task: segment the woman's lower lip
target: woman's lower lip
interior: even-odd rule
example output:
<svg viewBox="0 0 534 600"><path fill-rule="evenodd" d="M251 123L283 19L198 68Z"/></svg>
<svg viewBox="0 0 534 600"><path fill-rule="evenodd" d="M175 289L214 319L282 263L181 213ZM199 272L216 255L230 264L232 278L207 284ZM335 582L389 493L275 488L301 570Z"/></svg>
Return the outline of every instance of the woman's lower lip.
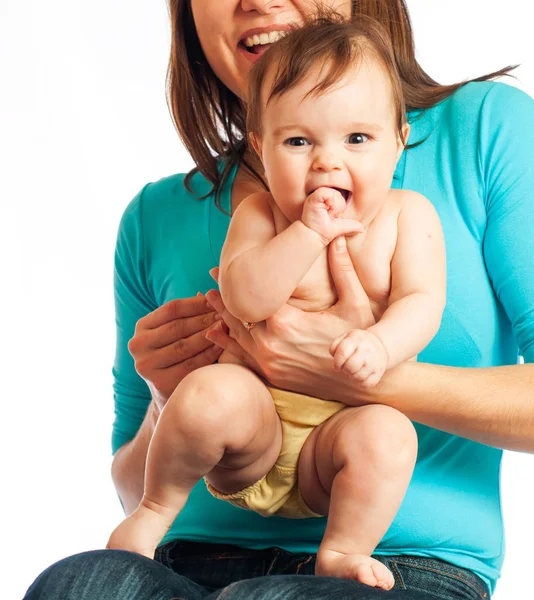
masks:
<svg viewBox="0 0 534 600"><path fill-rule="evenodd" d="M239 52L245 56L250 62L254 64L260 58L262 54L255 54L251 52L248 51L244 45L240 44L237 45Z"/></svg>

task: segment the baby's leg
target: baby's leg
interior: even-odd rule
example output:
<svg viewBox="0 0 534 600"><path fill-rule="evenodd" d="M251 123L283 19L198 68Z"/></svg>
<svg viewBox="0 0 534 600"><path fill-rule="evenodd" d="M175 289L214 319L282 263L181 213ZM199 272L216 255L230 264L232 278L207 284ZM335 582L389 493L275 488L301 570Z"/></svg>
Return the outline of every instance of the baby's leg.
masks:
<svg viewBox="0 0 534 600"><path fill-rule="evenodd" d="M107 547L134 551L152 558L156 547L183 507L193 486L204 476L222 493L233 493L255 483L268 472L278 457L282 438L280 422L271 396L265 385L253 372L242 366L230 364L215 364L194 371L183 380L169 399L158 421L147 455L144 496L138 508L114 530Z"/></svg>
<svg viewBox="0 0 534 600"><path fill-rule="evenodd" d="M417 456L417 439L414 427L406 417L394 409L380 405L344 409L315 430L306 441L299 458L299 486L304 500L313 511L328 516L327 528L317 556L316 574L355 579L367 585L389 589L395 584L392 574L382 563L371 558L372 553L388 529L403 499L411 477Z"/></svg>

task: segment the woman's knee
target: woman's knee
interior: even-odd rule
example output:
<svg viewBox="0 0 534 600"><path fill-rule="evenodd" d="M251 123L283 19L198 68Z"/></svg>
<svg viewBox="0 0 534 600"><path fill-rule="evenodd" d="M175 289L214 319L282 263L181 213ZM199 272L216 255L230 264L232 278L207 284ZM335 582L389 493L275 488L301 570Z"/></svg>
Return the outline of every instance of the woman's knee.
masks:
<svg viewBox="0 0 534 600"><path fill-rule="evenodd" d="M134 553L116 550L98 550L74 555L57 562L42 573L27 591L24 600L104 600L151 600L155 594L167 591L174 596L185 586L194 584L173 573L160 564Z"/></svg>

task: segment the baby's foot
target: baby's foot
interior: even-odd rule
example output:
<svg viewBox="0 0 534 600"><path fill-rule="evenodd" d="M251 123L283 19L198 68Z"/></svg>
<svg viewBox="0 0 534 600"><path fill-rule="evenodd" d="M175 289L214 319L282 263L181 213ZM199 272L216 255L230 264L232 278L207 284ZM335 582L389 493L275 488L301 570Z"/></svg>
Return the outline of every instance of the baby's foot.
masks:
<svg viewBox="0 0 534 600"><path fill-rule="evenodd" d="M318 575L352 579L373 587L377 587L386 590L390 590L393 586L395 582L392 574L386 566L380 562L368 556L359 554L344 554L331 550L320 550L316 562L315 574Z"/></svg>
<svg viewBox="0 0 534 600"><path fill-rule="evenodd" d="M161 510L156 510L144 504L140 504L138 508L128 517L120 523L118 527L112 532L106 547L110 549L118 549L130 551L138 553L147 557L153 559L156 548L159 543L168 530L173 521L175 514L168 513L165 509Z"/></svg>

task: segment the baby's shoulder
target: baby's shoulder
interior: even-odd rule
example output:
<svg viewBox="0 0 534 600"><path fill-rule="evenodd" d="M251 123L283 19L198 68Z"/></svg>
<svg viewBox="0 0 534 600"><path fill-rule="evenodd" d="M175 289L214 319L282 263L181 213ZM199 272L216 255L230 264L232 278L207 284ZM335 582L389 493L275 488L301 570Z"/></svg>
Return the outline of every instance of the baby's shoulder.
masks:
<svg viewBox="0 0 534 600"><path fill-rule="evenodd" d="M429 200L422 194L413 190L403 189L395 189L391 188L388 193L388 201L391 205L391 209L396 209L400 211L407 207L411 207L429 203L431 204Z"/></svg>
<svg viewBox="0 0 534 600"><path fill-rule="evenodd" d="M420 215L424 215L429 213L436 214L436 210L430 200L420 193L415 191L402 189L391 189L388 195L388 200L390 207L390 211L400 217L410 217Z"/></svg>
<svg viewBox="0 0 534 600"><path fill-rule="evenodd" d="M273 197L271 193L266 191L256 191L244 197L241 203L242 204L261 205L270 206L274 201Z"/></svg>
<svg viewBox="0 0 534 600"><path fill-rule="evenodd" d="M249 216L253 216L255 214L266 216L268 215L272 217L276 215L276 211L279 210L272 195L266 191L257 191L245 197L239 204L234 214L241 213L241 214L245 213Z"/></svg>
<svg viewBox="0 0 534 600"><path fill-rule="evenodd" d="M442 236L442 228L440 218L436 209L430 200L420 193L410 190L392 190L393 202L397 211L397 235L404 234L411 238L418 231L424 231L428 234Z"/></svg>

